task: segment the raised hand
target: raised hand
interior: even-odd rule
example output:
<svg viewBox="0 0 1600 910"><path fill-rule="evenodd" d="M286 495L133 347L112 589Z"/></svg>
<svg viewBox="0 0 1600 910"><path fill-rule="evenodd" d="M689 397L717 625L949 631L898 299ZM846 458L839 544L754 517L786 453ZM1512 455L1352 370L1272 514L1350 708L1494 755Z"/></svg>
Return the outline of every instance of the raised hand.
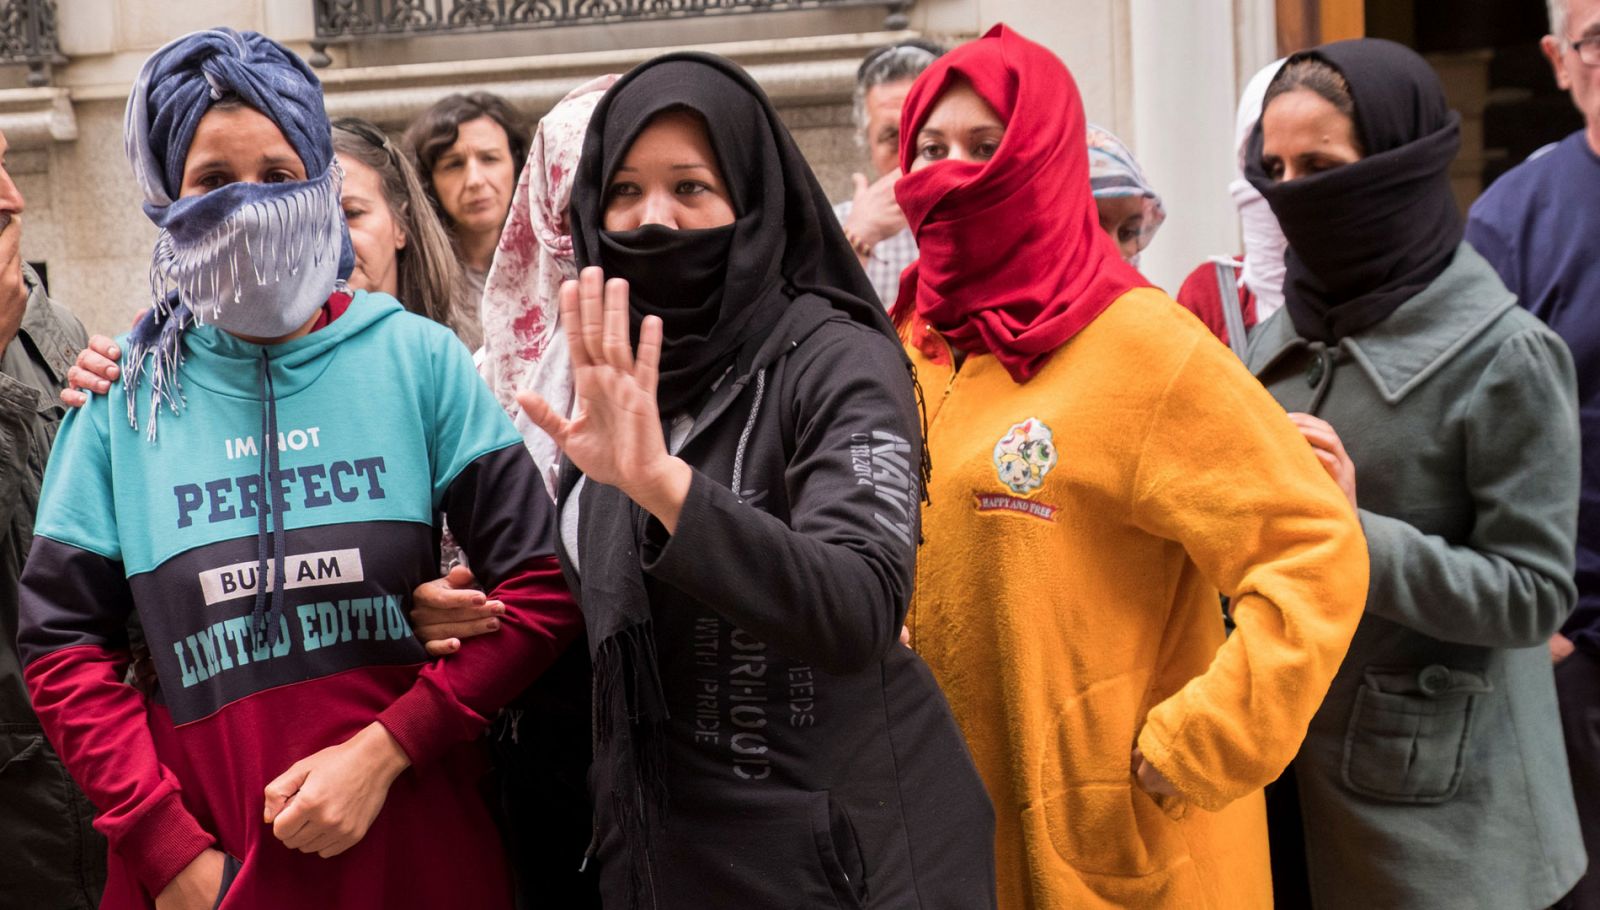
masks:
<svg viewBox="0 0 1600 910"><path fill-rule="evenodd" d="M871 182L861 173L853 174L854 192L852 207L844 225L847 237L860 255L862 248L869 248L907 228L907 222L894 194L894 185L902 173L897 169Z"/></svg>
<svg viewBox="0 0 1600 910"><path fill-rule="evenodd" d="M576 415L568 421L536 392L523 392L517 397L529 419L547 433L589 480L617 487L660 521L670 534L674 530L692 478L692 470L667 450L656 398L663 323L654 315L643 320L636 354L629 343L628 283L621 279L605 280L601 268L586 268L576 281L565 281L560 292L560 314L573 364Z"/></svg>

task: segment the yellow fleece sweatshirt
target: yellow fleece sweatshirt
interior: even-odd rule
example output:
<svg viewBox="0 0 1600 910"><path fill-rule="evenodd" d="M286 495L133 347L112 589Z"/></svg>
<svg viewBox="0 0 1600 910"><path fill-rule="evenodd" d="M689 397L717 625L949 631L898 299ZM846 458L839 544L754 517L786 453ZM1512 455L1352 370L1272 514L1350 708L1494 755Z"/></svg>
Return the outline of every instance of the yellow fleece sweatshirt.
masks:
<svg viewBox="0 0 1600 910"><path fill-rule="evenodd" d="M1272 905L1262 790L1291 760L1355 633L1367 591L1368 557L1357 517L1277 403L1203 325L1157 290L1130 290L1056 353L1028 383L1017 385L993 356L974 353L953 373L944 340L929 332L910 348L927 398L933 477L910 619L912 643L941 683L995 804L1000 910L1134 908L1245 910ZM1133 782L1131 757L1135 744L1182 795L1159 803ZM1236 631L1226 637L1217 591L1230 595Z"/></svg>

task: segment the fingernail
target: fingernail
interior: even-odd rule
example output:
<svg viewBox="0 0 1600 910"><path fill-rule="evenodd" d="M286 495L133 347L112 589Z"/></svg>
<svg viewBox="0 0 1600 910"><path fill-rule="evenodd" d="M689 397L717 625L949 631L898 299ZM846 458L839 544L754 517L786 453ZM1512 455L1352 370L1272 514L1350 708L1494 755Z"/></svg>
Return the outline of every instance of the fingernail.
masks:
<svg viewBox="0 0 1600 910"><path fill-rule="evenodd" d="M503 603L496 601L490 605L494 613L498 615L503 615L505 612L505 607Z"/></svg>
<svg viewBox="0 0 1600 910"><path fill-rule="evenodd" d="M120 352L118 347L112 344L109 348L110 355L114 357L119 356Z"/></svg>
<svg viewBox="0 0 1600 910"><path fill-rule="evenodd" d="M114 379L118 376L119 372L119 368L113 365L114 366L109 367L107 373L108 376Z"/></svg>
<svg viewBox="0 0 1600 910"><path fill-rule="evenodd" d="M497 630L499 627L499 620L492 618L486 621L486 628L491 631Z"/></svg>
<svg viewBox="0 0 1600 910"><path fill-rule="evenodd" d="M102 380L97 383L97 390L103 393L109 391L109 382Z"/></svg>

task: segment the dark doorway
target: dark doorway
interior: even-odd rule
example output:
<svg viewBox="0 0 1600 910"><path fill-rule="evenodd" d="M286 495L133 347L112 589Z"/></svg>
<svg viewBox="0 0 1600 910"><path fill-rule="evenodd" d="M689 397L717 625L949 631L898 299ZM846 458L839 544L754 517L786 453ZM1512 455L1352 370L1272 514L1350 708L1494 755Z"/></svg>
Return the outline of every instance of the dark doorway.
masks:
<svg viewBox="0 0 1600 910"><path fill-rule="evenodd" d="M1365 0L1366 34L1406 43L1428 58L1440 74L1452 104L1463 116L1463 147L1454 175L1458 199L1466 206L1501 174L1536 150L1582 127L1582 120L1566 93L1557 88L1550 66L1540 50L1539 41L1549 31L1545 4L1536 0Z"/></svg>

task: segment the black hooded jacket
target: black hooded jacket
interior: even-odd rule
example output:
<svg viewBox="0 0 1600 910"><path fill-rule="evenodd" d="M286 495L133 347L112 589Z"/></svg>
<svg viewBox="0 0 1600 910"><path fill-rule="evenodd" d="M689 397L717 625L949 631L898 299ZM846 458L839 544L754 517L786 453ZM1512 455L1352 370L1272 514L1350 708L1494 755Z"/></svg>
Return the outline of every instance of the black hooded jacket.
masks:
<svg viewBox="0 0 1600 910"><path fill-rule="evenodd" d="M664 726L666 811L651 813L649 871L658 908L983 908L994 906L993 810L947 705L926 665L898 640L913 580L920 500L920 418L899 350L882 334L834 312L817 298L801 297L753 357L740 357L703 407L678 453L696 472L674 536L648 518L640 561L647 578L661 678L670 717ZM592 775L605 906L630 907L629 860L611 813L609 765L597 759ZM569 470L562 487L566 500L578 478ZM579 521L580 552L593 545Z"/></svg>
<svg viewBox="0 0 1600 910"><path fill-rule="evenodd" d="M921 425L909 362L812 174L770 102L745 72L722 58L693 53L656 57L618 80L595 110L575 177L571 218L577 262L628 278L632 325L653 314L665 322L658 403L674 429L672 445L694 474L673 535L615 488L563 477L563 558L584 612L595 668L595 758L591 776L602 893L606 908L986 908L994 904L993 809L943 696L922 660L897 642L913 584L923 478ZM726 226L690 231L657 224L615 232L604 227L611 178L653 117L684 108L702 119L736 218Z"/></svg>

